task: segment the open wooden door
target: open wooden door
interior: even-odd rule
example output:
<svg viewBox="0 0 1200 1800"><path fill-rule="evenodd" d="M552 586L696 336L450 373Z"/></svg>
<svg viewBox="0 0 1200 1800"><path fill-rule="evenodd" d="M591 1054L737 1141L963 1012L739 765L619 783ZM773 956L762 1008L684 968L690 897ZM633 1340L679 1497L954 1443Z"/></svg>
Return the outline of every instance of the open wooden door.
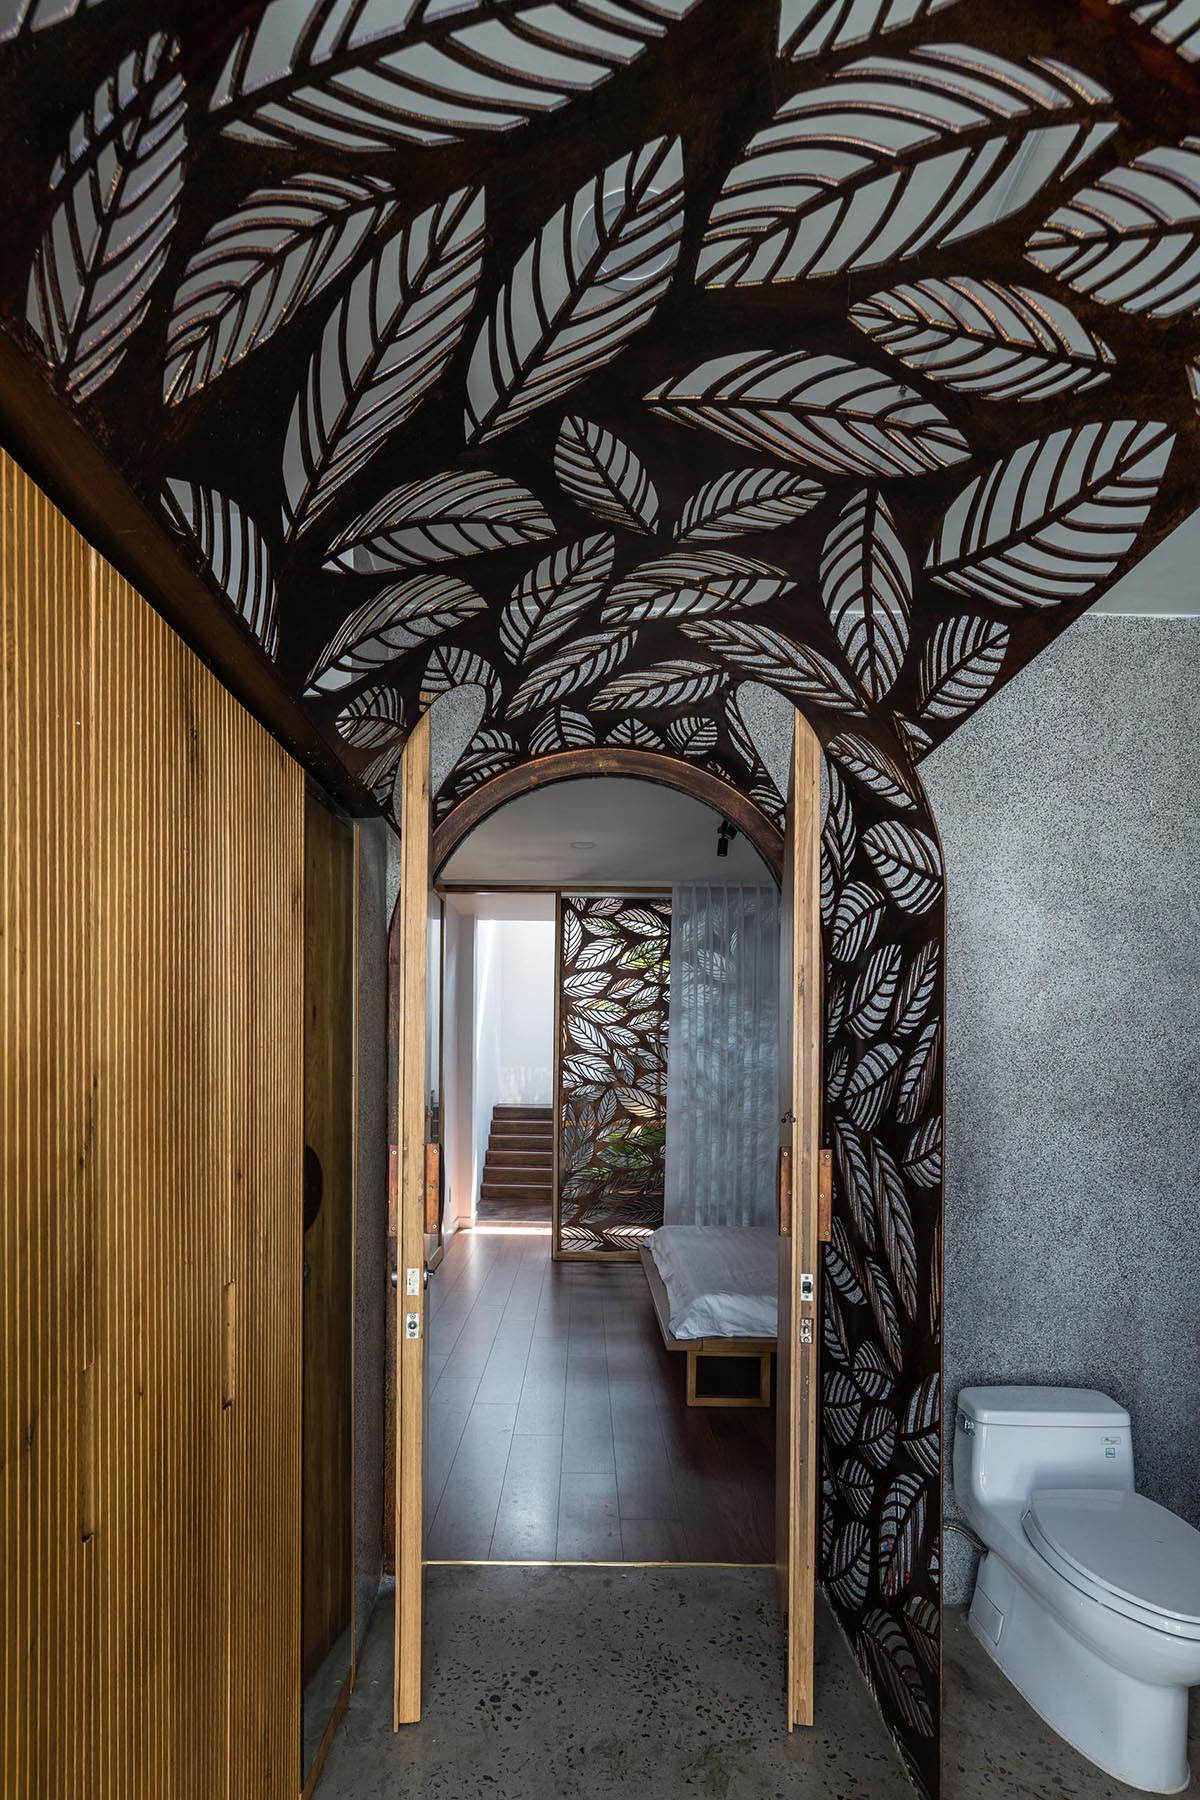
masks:
<svg viewBox="0 0 1200 1800"><path fill-rule="evenodd" d="M813 1723L813 1650L817 1498L818 1216L820 1137L821 956L819 899L820 745L808 724L797 712L792 747L781 898L779 1300L777 1375L777 1516L776 1549L780 1599L787 1621L787 1728Z"/></svg>
<svg viewBox="0 0 1200 1800"><path fill-rule="evenodd" d="M430 721L426 712L414 728L405 745L401 767L401 866L399 898L399 955L392 961L391 978L396 985L395 1160L388 1205L394 1300L390 1315L394 1344L394 1536L396 1581L394 1689L394 1725L416 1722L420 1718L423 1605L423 1494L426 1303L427 1150L431 1110L428 1004L431 870Z"/></svg>

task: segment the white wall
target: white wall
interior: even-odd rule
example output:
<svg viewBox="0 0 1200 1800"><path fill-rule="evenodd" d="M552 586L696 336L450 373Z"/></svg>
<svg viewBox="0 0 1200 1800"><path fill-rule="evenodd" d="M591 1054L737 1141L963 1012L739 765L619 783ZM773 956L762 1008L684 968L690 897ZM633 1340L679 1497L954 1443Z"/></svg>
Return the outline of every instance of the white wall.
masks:
<svg viewBox="0 0 1200 1800"><path fill-rule="evenodd" d="M444 1008L445 1145L450 1219L455 1227L471 1220L482 1174L493 1107L498 1104L551 1105L553 1096L554 947L555 896L549 894L511 895L481 893L448 895L445 902L446 986Z"/></svg>

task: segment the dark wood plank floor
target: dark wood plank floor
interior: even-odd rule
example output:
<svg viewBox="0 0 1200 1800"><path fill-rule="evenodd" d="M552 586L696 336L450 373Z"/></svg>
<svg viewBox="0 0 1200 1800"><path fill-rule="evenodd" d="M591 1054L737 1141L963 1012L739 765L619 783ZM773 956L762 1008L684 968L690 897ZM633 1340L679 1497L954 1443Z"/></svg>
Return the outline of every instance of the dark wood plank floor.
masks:
<svg viewBox="0 0 1200 1800"><path fill-rule="evenodd" d="M684 1402L685 1360L664 1350L640 1265L554 1264L547 1236L479 1233L458 1233L430 1284L427 1360L426 1555L431 1560L772 1562L774 1557L774 1414L751 1409L689 1410Z"/></svg>

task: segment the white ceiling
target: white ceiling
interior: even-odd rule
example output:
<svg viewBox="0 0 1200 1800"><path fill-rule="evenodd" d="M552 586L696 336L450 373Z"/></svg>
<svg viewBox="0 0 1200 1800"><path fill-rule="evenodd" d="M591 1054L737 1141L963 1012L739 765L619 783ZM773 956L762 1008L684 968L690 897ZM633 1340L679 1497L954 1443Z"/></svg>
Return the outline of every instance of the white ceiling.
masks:
<svg viewBox="0 0 1200 1800"><path fill-rule="evenodd" d="M606 777L570 780L521 795L485 820L455 852L442 872L441 881L491 886L596 884L665 885L687 880L761 881L771 879L763 862L741 834L733 840L726 858L716 857L718 814L689 797L650 782Z"/></svg>

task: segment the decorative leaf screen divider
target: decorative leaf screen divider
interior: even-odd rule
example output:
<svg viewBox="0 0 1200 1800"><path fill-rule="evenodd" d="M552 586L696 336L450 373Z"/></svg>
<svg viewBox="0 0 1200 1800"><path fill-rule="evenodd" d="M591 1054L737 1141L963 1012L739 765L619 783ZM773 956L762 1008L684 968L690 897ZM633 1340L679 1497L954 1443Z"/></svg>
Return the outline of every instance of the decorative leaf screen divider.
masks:
<svg viewBox="0 0 1200 1800"><path fill-rule="evenodd" d="M267 671L387 812L404 734L436 695L472 683L486 712L438 807L527 758L587 745L630 745L702 763L779 819L782 804L740 718L738 684L760 679L795 700L822 739L834 774L824 876L830 1026L826 1114L840 1153L826 1336L824 1579L919 1783L938 1785L936 1379L940 1357L940 864L915 764L1200 503L1200 0L508 0L412 0L384 22L360 1L0 0L0 156L7 200L0 324L44 381L48 440L72 410L231 620L258 684ZM135 509L113 532L124 562L137 561L145 527Z"/></svg>
<svg viewBox="0 0 1200 1800"><path fill-rule="evenodd" d="M566 1255L631 1254L663 1221L671 901L669 895L642 893L626 895L562 894L558 911L558 1026L556 1246Z"/></svg>

